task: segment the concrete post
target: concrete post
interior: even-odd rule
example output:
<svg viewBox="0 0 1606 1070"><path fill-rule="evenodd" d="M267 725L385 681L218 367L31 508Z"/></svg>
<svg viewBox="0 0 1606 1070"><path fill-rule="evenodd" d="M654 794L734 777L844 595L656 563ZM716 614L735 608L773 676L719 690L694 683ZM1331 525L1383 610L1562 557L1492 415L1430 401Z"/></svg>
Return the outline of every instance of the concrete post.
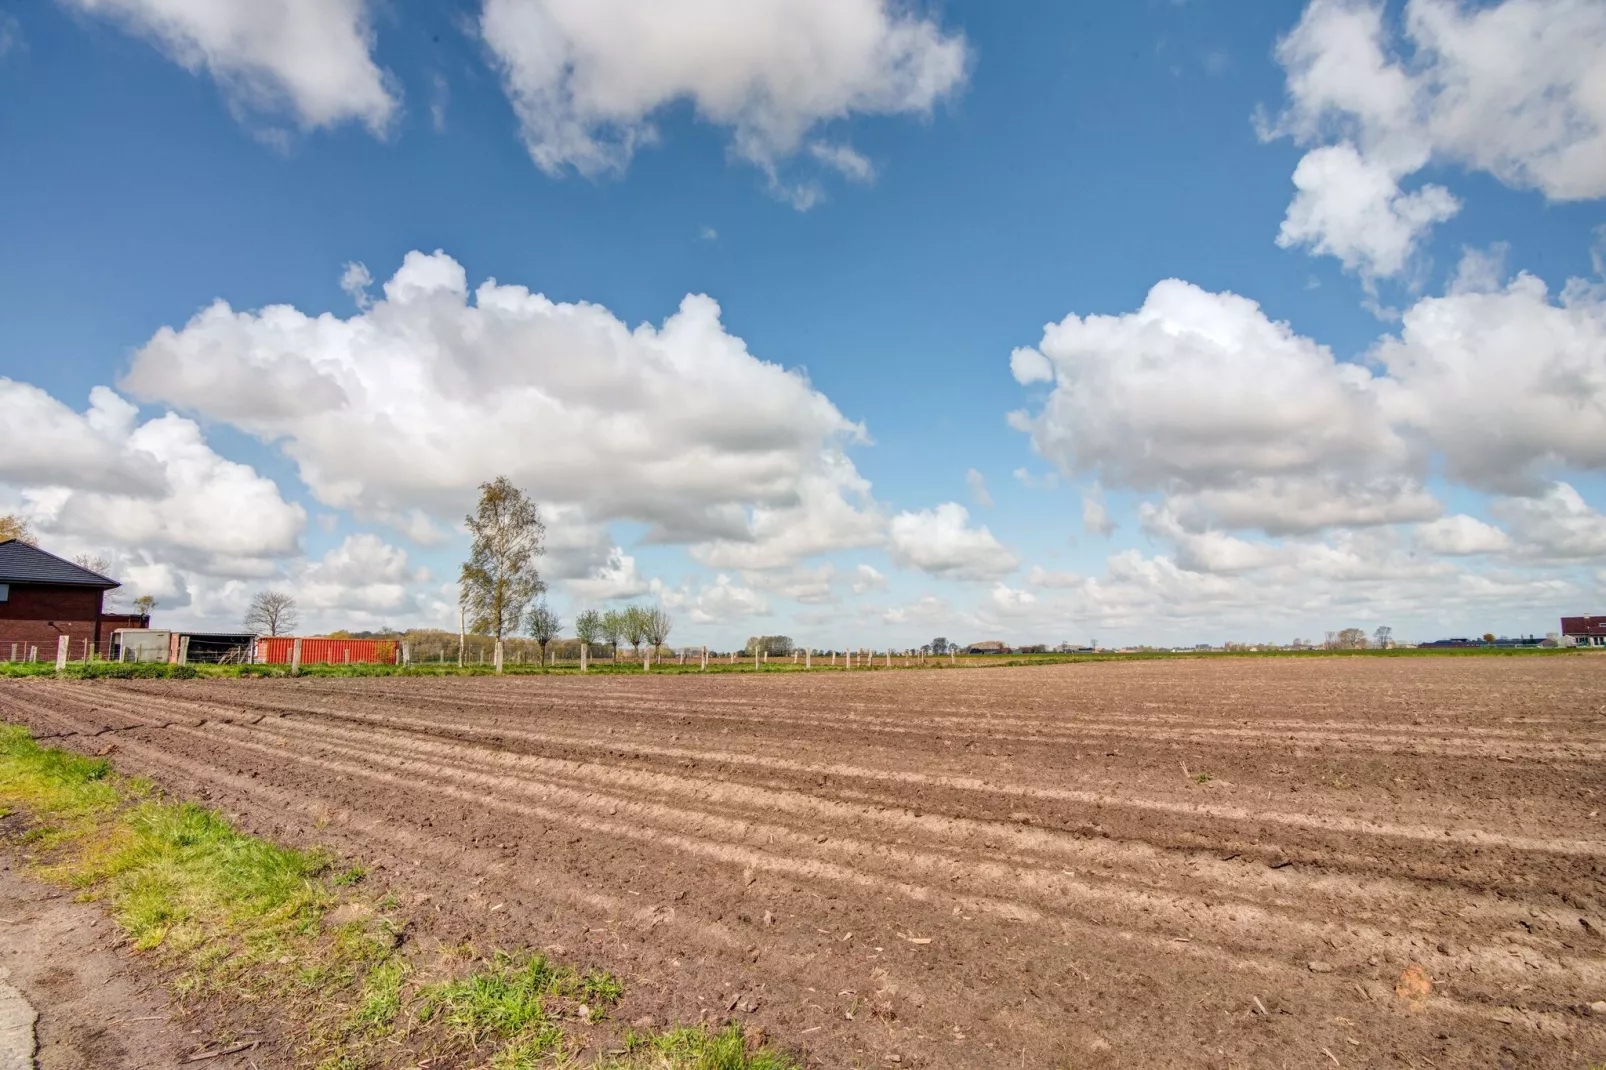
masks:
<svg viewBox="0 0 1606 1070"><path fill-rule="evenodd" d="M845 653L845 668L851 670L853 666L853 652L850 647Z"/></svg>
<svg viewBox="0 0 1606 1070"><path fill-rule="evenodd" d="M835 650L831 651L831 659L830 663L832 667L835 667L837 663L837 654Z"/></svg>
<svg viewBox="0 0 1606 1070"><path fill-rule="evenodd" d="M950 661L951 665L956 664L956 655L954 650L950 647Z"/></svg>
<svg viewBox="0 0 1606 1070"><path fill-rule="evenodd" d="M649 673L654 650L650 644L644 654L643 661L643 671Z"/></svg>
<svg viewBox="0 0 1606 1070"><path fill-rule="evenodd" d="M178 664L184 665L188 665L188 656L190 641L190 637L186 635L180 637L179 643Z"/></svg>
<svg viewBox="0 0 1606 1070"><path fill-rule="evenodd" d="M886 656L886 666L891 669L892 666L892 653L890 647Z"/></svg>
<svg viewBox="0 0 1606 1070"><path fill-rule="evenodd" d="M411 665L410 646L408 643L404 642L400 644L398 651L398 663L405 667Z"/></svg>
<svg viewBox="0 0 1606 1070"><path fill-rule="evenodd" d="M755 648L754 656L754 666L756 672L761 668L761 651Z"/></svg>
<svg viewBox="0 0 1606 1070"><path fill-rule="evenodd" d="M504 662L504 651L503 640L499 638L495 641L494 650L494 674L502 674Z"/></svg>
<svg viewBox="0 0 1606 1070"><path fill-rule="evenodd" d="M706 671L708 662L708 651L706 646L703 646L701 652L701 662L700 671Z"/></svg>
<svg viewBox="0 0 1606 1070"><path fill-rule="evenodd" d="M580 671L584 673L588 672L588 651L589 643L583 642L580 643Z"/></svg>
<svg viewBox="0 0 1606 1070"><path fill-rule="evenodd" d="M804 667L806 671L811 668L811 649L805 649L804 654Z"/></svg>
<svg viewBox="0 0 1606 1070"><path fill-rule="evenodd" d="M56 671L61 672L65 670L67 664L69 652L70 637L66 635L59 635L58 640L56 658Z"/></svg>
<svg viewBox="0 0 1606 1070"><path fill-rule="evenodd" d="M292 640L291 666L290 672L292 676L300 676L302 657L302 639L298 637Z"/></svg>

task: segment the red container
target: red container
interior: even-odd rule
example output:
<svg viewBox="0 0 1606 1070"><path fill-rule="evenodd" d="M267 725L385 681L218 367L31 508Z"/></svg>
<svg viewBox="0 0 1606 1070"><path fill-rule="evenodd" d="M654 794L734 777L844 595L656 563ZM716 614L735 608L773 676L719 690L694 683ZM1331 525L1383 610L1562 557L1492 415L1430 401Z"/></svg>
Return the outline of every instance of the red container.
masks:
<svg viewBox="0 0 1606 1070"><path fill-rule="evenodd" d="M310 638L302 638L301 664L305 665L320 664L398 664L400 657L400 643L393 640ZM261 637L257 643L257 658L259 663L274 664L290 664L295 639L291 637Z"/></svg>

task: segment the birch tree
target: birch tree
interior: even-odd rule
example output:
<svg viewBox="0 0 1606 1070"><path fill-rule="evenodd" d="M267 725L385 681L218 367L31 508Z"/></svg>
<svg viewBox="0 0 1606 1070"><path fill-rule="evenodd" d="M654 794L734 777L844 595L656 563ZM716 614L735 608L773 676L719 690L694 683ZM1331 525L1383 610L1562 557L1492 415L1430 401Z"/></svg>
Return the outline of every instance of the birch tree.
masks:
<svg viewBox="0 0 1606 1070"><path fill-rule="evenodd" d="M544 551L545 528L536 505L504 476L483 485L477 509L465 519L473 539L470 559L463 565L460 577L470 632L502 639L518 628L532 599L546 590L535 561Z"/></svg>

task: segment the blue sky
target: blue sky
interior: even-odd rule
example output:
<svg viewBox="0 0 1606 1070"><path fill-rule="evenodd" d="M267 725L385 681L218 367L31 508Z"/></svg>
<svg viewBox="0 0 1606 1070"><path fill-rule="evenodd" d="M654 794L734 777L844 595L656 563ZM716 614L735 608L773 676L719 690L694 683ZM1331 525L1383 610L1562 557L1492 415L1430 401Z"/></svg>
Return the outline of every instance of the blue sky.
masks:
<svg viewBox="0 0 1606 1070"><path fill-rule="evenodd" d="M718 645L775 630L821 645L915 645L935 635L1054 642L1281 640L1385 623L1408 635L1553 631L1558 613L1596 611L1606 570L1606 326L1599 261L1606 189L1606 103L1586 75L1606 60L1606 6L1585 0L1231 5L1163 0L1117 5L668 0L331 3L309 15L296 5L222 0L58 0L0 13L0 206L0 509L29 516L46 546L103 556L173 624L230 624L260 586L297 590L310 628L447 623L475 485L505 470L550 507L552 600L562 614L627 598L664 601L680 618L677 640ZM490 314L472 292L488 279L520 292ZM688 293L718 302L674 321ZM349 265L362 265L369 285L341 287ZM393 275L419 297L386 296Z"/></svg>

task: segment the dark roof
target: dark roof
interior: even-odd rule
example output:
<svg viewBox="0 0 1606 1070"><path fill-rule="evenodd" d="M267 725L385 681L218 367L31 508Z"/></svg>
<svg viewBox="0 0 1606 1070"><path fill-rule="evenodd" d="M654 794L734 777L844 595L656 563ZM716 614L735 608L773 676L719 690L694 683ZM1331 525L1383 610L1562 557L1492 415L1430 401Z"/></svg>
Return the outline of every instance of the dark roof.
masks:
<svg viewBox="0 0 1606 1070"><path fill-rule="evenodd" d="M120 586L119 582L77 565L17 539L0 540L0 583L25 583L78 586L106 589Z"/></svg>

